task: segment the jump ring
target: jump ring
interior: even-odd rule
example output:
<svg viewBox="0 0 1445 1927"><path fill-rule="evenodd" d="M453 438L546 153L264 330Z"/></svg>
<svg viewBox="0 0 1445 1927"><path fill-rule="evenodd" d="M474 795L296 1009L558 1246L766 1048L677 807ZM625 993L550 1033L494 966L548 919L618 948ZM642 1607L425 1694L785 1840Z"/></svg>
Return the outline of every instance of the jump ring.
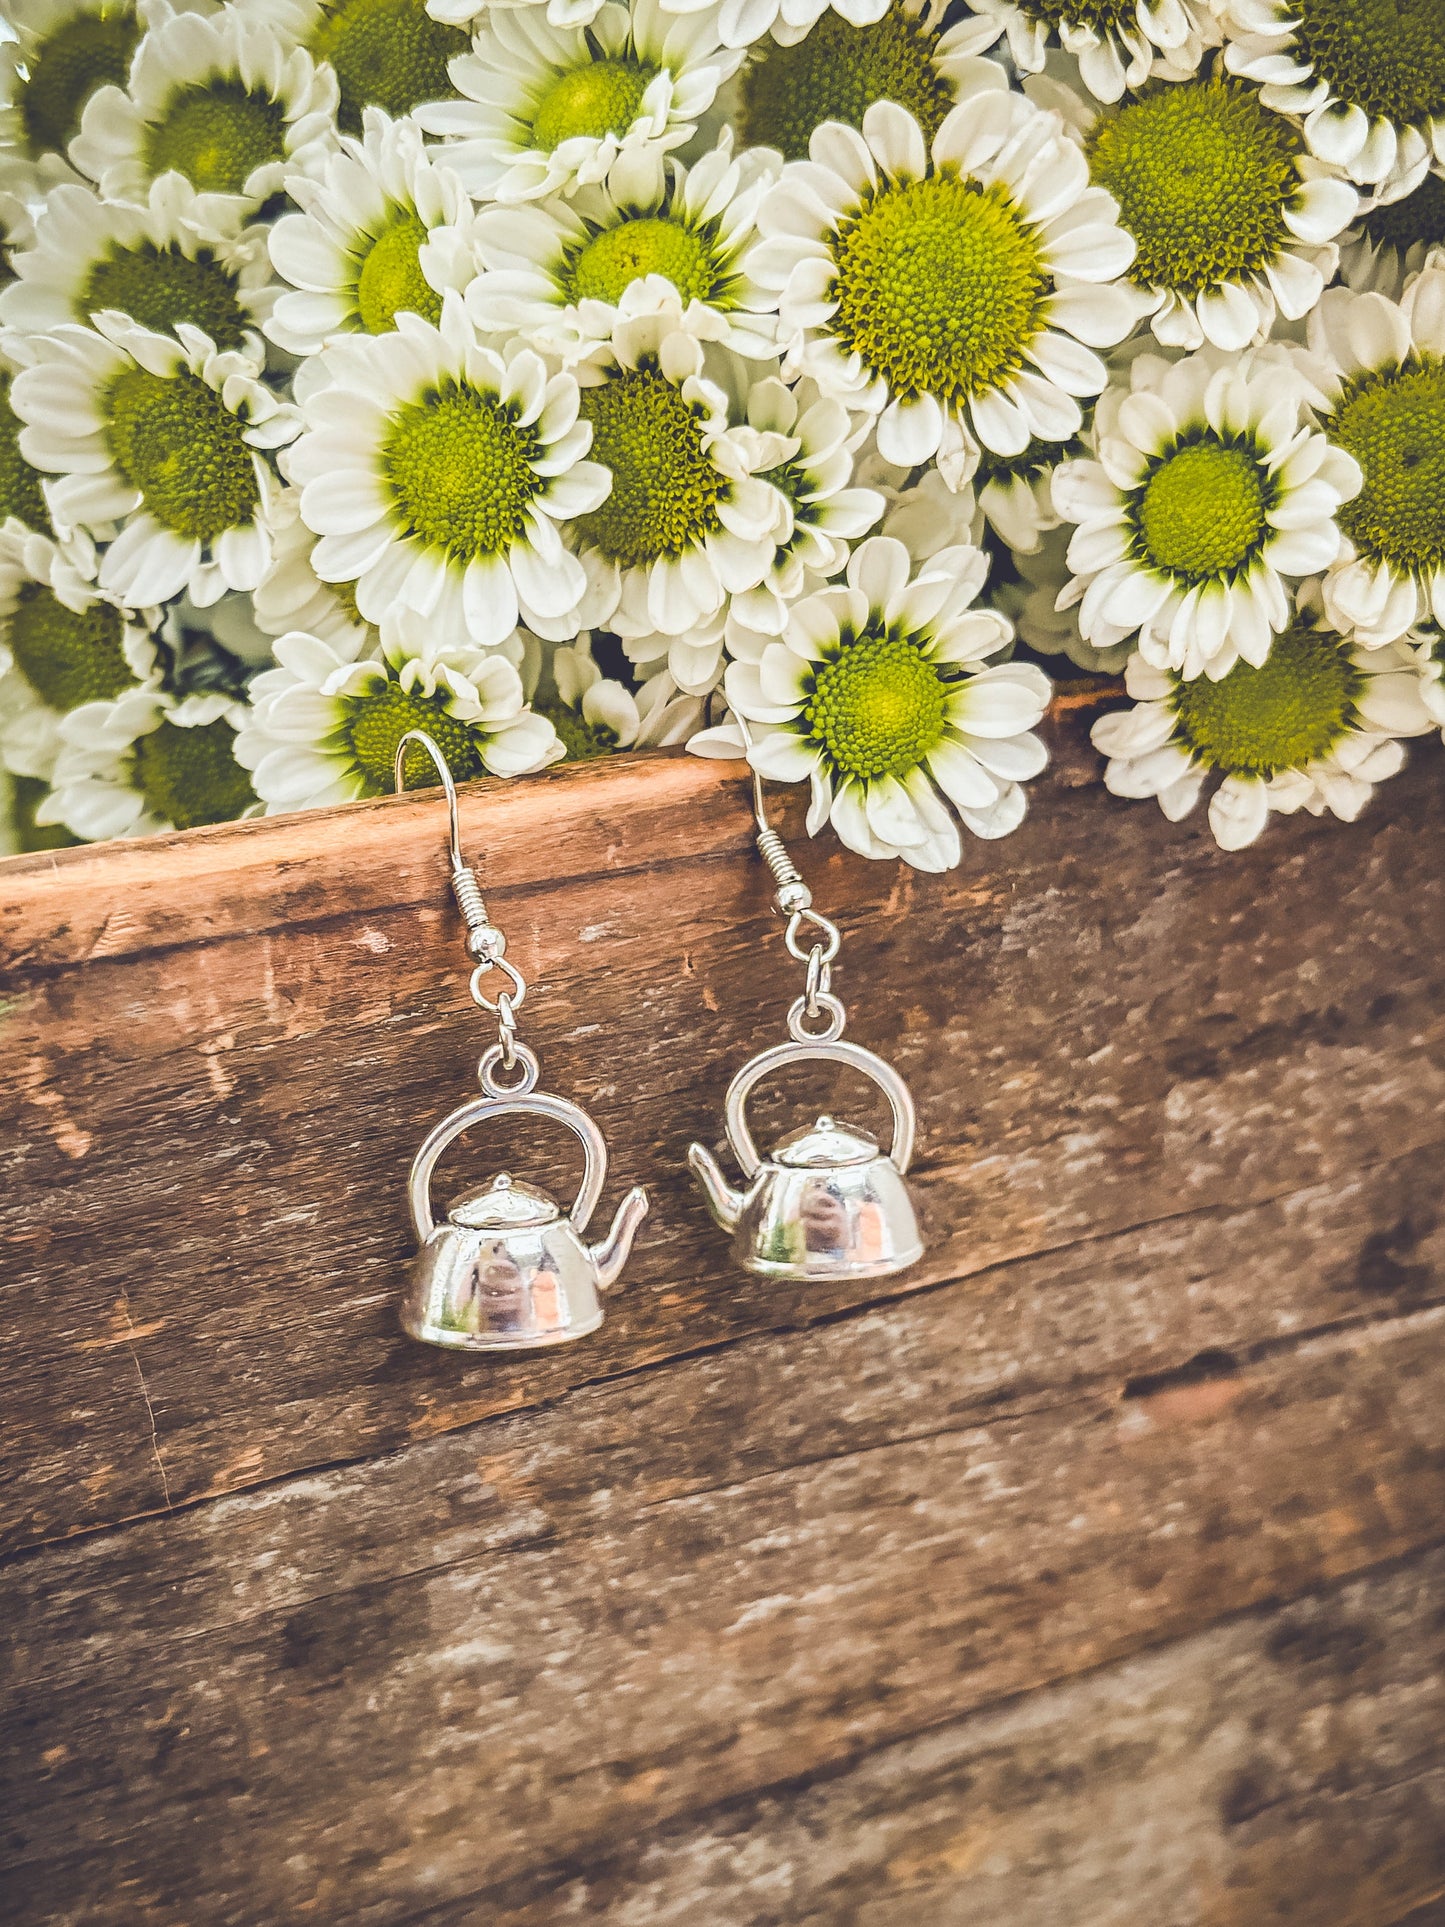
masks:
<svg viewBox="0 0 1445 1927"><path fill-rule="evenodd" d="M838 956L841 945L841 934L836 925L810 909L793 913L789 918L785 938L786 948L797 961L807 962L811 951L801 948L800 934L803 924L811 924L822 936L823 942L820 947L815 939L809 949L823 948L823 963L830 963Z"/></svg>
<svg viewBox="0 0 1445 1927"><path fill-rule="evenodd" d="M507 1062L503 1044L492 1045L481 1057L478 1067L478 1079L482 1089L490 1098L525 1096L535 1088L540 1069L537 1057L525 1044L514 1042L512 1062L522 1064L522 1076L518 1081L509 1084L501 1082L496 1075L498 1068Z"/></svg>
<svg viewBox="0 0 1445 1927"><path fill-rule="evenodd" d="M495 1015L500 1015L501 1002L490 999L481 989L481 978L495 967L511 979L515 995L504 991L501 996L510 1000L514 1009L520 1007L524 1000L526 991L525 981L511 962L502 956L480 962L471 974L469 988L472 999L481 1008Z"/></svg>
<svg viewBox="0 0 1445 1927"><path fill-rule="evenodd" d="M818 1013L808 1013L806 998L801 996L790 1007L787 1018L788 1030L794 1041L806 1043L828 1043L836 1041L842 1035L846 1022L845 1008L837 997L827 992L820 992L816 1000L818 1008L827 1014L827 1023L823 1029L811 1032L806 1026L807 1017Z"/></svg>

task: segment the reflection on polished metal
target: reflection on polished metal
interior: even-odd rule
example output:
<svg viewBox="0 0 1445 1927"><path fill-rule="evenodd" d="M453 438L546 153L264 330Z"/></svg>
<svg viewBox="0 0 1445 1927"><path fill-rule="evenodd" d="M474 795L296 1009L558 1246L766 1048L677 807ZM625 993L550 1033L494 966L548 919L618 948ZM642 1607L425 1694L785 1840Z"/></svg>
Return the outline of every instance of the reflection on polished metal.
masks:
<svg viewBox="0 0 1445 1927"><path fill-rule="evenodd" d="M785 941L790 954L807 965L806 990L791 1006L787 1020L791 1041L763 1051L742 1067L729 1087L725 1103L726 1137L748 1188L740 1192L728 1183L712 1154L700 1143L691 1144L687 1158L717 1222L733 1235L733 1256L745 1269L785 1281L826 1281L882 1276L902 1270L918 1260L924 1250L905 1176L912 1158L916 1119L909 1089L897 1072L875 1053L841 1040L847 1013L831 989L831 966L842 943L838 929L812 909L812 898L766 814L761 779L753 772L753 790L758 846L777 884L774 905L788 920ZM863 1073L883 1090L893 1114L893 1143L886 1155L871 1136L827 1116L781 1140L767 1160L760 1158L747 1122L746 1103L756 1085L771 1072L818 1060L844 1064ZM802 947L810 925L813 941Z"/></svg>
<svg viewBox="0 0 1445 1927"><path fill-rule="evenodd" d="M606 1143L591 1116L568 1100L535 1090L540 1065L533 1052L516 1038L515 1014L526 996L525 980L504 957L505 939L488 917L478 880L461 856L455 791L444 757L429 735L414 729L399 739L395 783L402 789L405 752L411 742L425 749L441 774L449 807L453 891L468 928L467 951L477 962L469 987L475 1003L498 1016L500 1040L482 1055L477 1073L485 1095L461 1105L432 1130L415 1156L409 1182L410 1212L419 1248L401 1310L401 1325L412 1338L447 1348L490 1352L540 1348L580 1338L597 1329L604 1317L599 1295L617 1283L648 1205L646 1190L636 1186L624 1200L604 1241L588 1247L583 1238L606 1183ZM575 1134L584 1148L584 1178L567 1216L548 1194L504 1174L454 1200L442 1225L436 1225L431 1204L431 1181L440 1156L471 1126L509 1115L539 1116L561 1123ZM499 967L511 986L491 999L484 992L484 978Z"/></svg>

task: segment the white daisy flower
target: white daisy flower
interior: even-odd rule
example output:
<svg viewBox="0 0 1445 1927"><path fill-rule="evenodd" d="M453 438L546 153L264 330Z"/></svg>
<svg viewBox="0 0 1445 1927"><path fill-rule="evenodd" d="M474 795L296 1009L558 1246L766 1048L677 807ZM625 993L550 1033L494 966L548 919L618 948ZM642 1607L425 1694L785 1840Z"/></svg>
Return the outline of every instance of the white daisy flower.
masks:
<svg viewBox="0 0 1445 1927"><path fill-rule="evenodd" d="M34 466L59 477L46 485L50 508L59 522L90 529L102 540L118 522L125 525L102 555L100 587L133 606L163 603L187 589L202 606L228 590L249 590L262 582L270 562L269 520L276 484L267 454L296 435L300 416L261 383L259 362L239 351L220 351L200 330L179 323L176 339L155 334L114 313L97 316L97 331L67 325L32 341L36 364L15 377L11 401L23 423L20 451Z"/></svg>
<svg viewBox="0 0 1445 1927"><path fill-rule="evenodd" d="M792 512L786 496L755 471L775 467L790 454L786 439L743 429L730 421L727 394L703 374L703 345L683 330L681 304L675 299L655 311L619 321L609 344L609 365L591 361L578 368L581 414L593 429L592 454L612 475L607 498L574 520L570 533L589 578L583 625L608 628L623 638L680 637L724 613L731 597L758 587L792 532Z"/></svg>
<svg viewBox="0 0 1445 1927"><path fill-rule="evenodd" d="M960 101L934 137L931 162L916 120L891 102L869 107L862 132L831 122L813 134L810 162L790 164L759 208L760 241L745 263L754 280L779 293L782 327L793 340L789 363L847 406L878 415L877 442L884 459L909 468L933 459L952 485L968 480L984 447L1004 456L1022 453L1032 439L1063 443L1078 432L1083 418L1078 397L1099 394L1108 380L1104 364L1088 345L1114 344L1130 333L1136 308L1128 292L1106 285L1127 269L1135 252L1108 193L1088 185L1086 160L1059 120L1008 89L1002 70L988 60L974 62Z"/></svg>
<svg viewBox="0 0 1445 1927"><path fill-rule="evenodd" d="M791 33L780 22L769 37L755 39L741 74L730 88L741 140L747 145L773 148L789 161L807 159L812 132L831 119L860 129L866 109L878 100L892 100L911 113L930 142L958 100L958 82L966 79L975 63L963 48L971 22L944 32L940 23L946 10L939 0L895 0L867 23L857 23L843 12L824 8L811 23Z"/></svg>
<svg viewBox="0 0 1445 1927"><path fill-rule="evenodd" d="M1374 652L1358 650L1305 615L1291 625L1259 668L1241 660L1221 679L1185 680L1134 655L1126 668L1126 686L1135 706L1100 717L1092 727L1093 744L1109 759L1105 780L1110 792L1125 798L1157 797L1165 816L1177 822L1193 809L1211 778L1218 777L1207 812L1214 837L1223 849L1240 849L1257 839L1271 811L1326 813L1351 822L1369 801L1374 784L1398 772L1406 757L1399 738L1423 733L1430 726L1408 650L1399 644Z"/></svg>
<svg viewBox="0 0 1445 1927"><path fill-rule="evenodd" d="M586 584L582 566L562 545L557 522L597 509L609 489L606 471L584 458L593 434L590 421L578 419L578 385L570 374L549 375L541 358L518 339L502 354L480 345L456 293L447 293L439 326L403 310L387 335L338 337L319 359L326 383L304 399L306 430L286 459L287 478L302 486L301 517L319 540L310 563L322 582L352 585L360 618L377 624L396 607L415 609L448 644L490 646L503 642L521 618L540 635L570 635Z"/></svg>
<svg viewBox="0 0 1445 1927"><path fill-rule="evenodd" d="M13 520L31 530L53 533L50 511L45 499L41 474L23 455L18 442L24 425L11 404L14 375L34 357L30 342L8 331L0 348L0 526Z"/></svg>
<svg viewBox="0 0 1445 1927"><path fill-rule="evenodd" d="M128 0L8 0L4 17L12 35L0 43L0 171L15 191L40 196L58 182L78 178L65 157L90 97L103 85L124 86L134 52L147 26L168 17L172 7Z"/></svg>
<svg viewBox="0 0 1445 1927"><path fill-rule="evenodd" d="M272 638L299 630L345 649L350 660L364 653L374 639L374 630L361 618L356 606L353 585L325 583L316 575L311 559L318 539L300 517L300 489L286 488L278 495L272 519L273 537L271 567L251 598L255 620L262 632Z"/></svg>
<svg viewBox="0 0 1445 1927"><path fill-rule="evenodd" d="M304 49L292 46L270 26L230 6L207 17L189 12L165 19L144 36L131 66L128 87L103 86L90 97L70 157L108 199L144 201L151 181L171 170L182 174L202 197L219 196L254 209L282 188L289 173L314 171L334 144L335 80L328 69L317 69Z"/></svg>
<svg viewBox="0 0 1445 1927"><path fill-rule="evenodd" d="M1431 723L1440 727L1445 738L1445 630L1432 623L1413 633L1410 639L1420 685L1420 697Z"/></svg>
<svg viewBox="0 0 1445 1927"><path fill-rule="evenodd" d="M1171 347L1195 350L1206 343L1236 351L1268 338L1278 315L1296 321L1313 309L1340 262L1335 240L1358 211L1359 193L1306 152L1296 123L1262 105L1257 89L1219 76L1152 88L1114 111L1070 116L1083 125L1092 181L1115 196L1121 225L1136 242L1137 253L1128 273L1157 338Z"/></svg>
<svg viewBox="0 0 1445 1927"><path fill-rule="evenodd" d="M219 689L238 696L244 693L250 671L271 663L273 637L255 623L252 593L230 591L214 603L201 608L186 594L166 609L157 634L164 653L169 655L165 675L168 686L190 693Z"/></svg>
<svg viewBox="0 0 1445 1927"><path fill-rule="evenodd" d="M502 652L432 643L427 620L405 609L385 622L378 647L365 654L297 631L283 637L275 645L277 667L262 672L250 687L250 708L241 727L235 751L270 814L391 793L396 749L407 730L422 729L433 737L458 781L483 775L514 776L545 767L566 753L550 721L527 708L519 669ZM408 754L404 775L408 786L439 780L424 753L414 747Z"/></svg>
<svg viewBox="0 0 1445 1927"><path fill-rule="evenodd" d="M470 25L485 9L485 0L463 10L424 4L424 0L246 0L248 13L266 18L290 43L302 45L317 64L324 63L335 79L339 95L337 118L343 133L361 135L367 107L376 107L395 120L406 116L424 104L457 99L457 89L449 74L450 63L470 50Z"/></svg>
<svg viewBox="0 0 1445 1927"><path fill-rule="evenodd" d="M38 824L60 824L85 841L144 836L228 821L257 812L257 803L247 776L235 758L236 730L246 714L244 705L224 693L212 692L178 698L152 683L128 690L108 701L93 701L70 713L61 724L62 745L54 767L51 793L35 814Z"/></svg>
<svg viewBox="0 0 1445 1927"><path fill-rule="evenodd" d="M1339 516L1345 538L1337 565L1324 580L1324 599L1333 623L1367 645L1393 641L1429 615L1445 621L1445 269L1444 265L1419 274L1398 305L1377 294L1358 295L1341 288L1329 290L1310 322L1310 344L1326 366L1329 440L1358 462L1364 485Z"/></svg>
<svg viewBox="0 0 1445 1927"><path fill-rule="evenodd" d="M756 587L732 596L727 615L727 645L732 650L739 628L770 637L783 634L789 608L809 587L817 588L844 569L852 545L878 523L888 503L877 488L854 485L854 452L868 435L868 418L851 417L838 402L819 395L813 383L805 381L792 389L772 375L747 385L743 405L760 466L760 477L784 496L791 508L791 532L777 548L766 576Z"/></svg>
<svg viewBox="0 0 1445 1927"><path fill-rule="evenodd" d="M577 27L589 25L600 10L605 0L489 0L492 11L506 7L525 7L545 3L548 22L556 27ZM426 11L433 19L461 27L473 26L487 8L487 0L479 7L476 0L426 0Z"/></svg>
<svg viewBox="0 0 1445 1927"><path fill-rule="evenodd" d="M682 18L662 12L657 0L634 0L631 7L607 0L589 26L552 26L537 5L491 11L475 39L473 52L452 63L452 76L464 99L417 108L415 117L428 133L446 140L443 157L476 196L510 203L602 182L620 155L670 150L685 143L742 55L720 47L711 10Z"/></svg>
<svg viewBox="0 0 1445 1927"><path fill-rule="evenodd" d="M1432 158L1445 161L1445 16L1436 0L1227 0L1226 15L1230 38L1225 57L1230 70L1259 84L1266 106L1300 118L1310 151L1327 164L1343 168L1355 180L1407 193L1422 178Z"/></svg>
<svg viewBox="0 0 1445 1927"><path fill-rule="evenodd" d="M1102 648L1085 640L1080 633L1075 605L1058 606L1072 578L1066 555L1073 529L1066 525L1045 532L1035 550L1010 555L1014 580L999 583L995 599L1000 609L1013 621L1019 640L1041 654L1063 656L1076 667L1090 674L1120 675L1136 651L1132 640Z"/></svg>
<svg viewBox="0 0 1445 1927"><path fill-rule="evenodd" d="M766 357L776 353L776 316L758 311L774 304L741 273L740 257L753 238L757 207L777 171L776 156L755 151L733 158L731 133L725 130L716 148L689 167L652 151L619 159L606 184L578 190L571 198L485 208L477 217L474 236L483 270L466 290L467 309L481 332L492 334L524 333L541 351L559 356L569 365L610 336L617 322L677 297L684 303L682 326L700 339L723 342L744 355Z"/></svg>
<svg viewBox="0 0 1445 1927"><path fill-rule="evenodd" d="M14 773L48 779L60 744L59 729L64 715L91 701L114 698L127 688L156 678L156 654L148 626L154 611L139 619L96 590L94 552L82 536L62 544L11 521L0 528L0 761Z"/></svg>
<svg viewBox="0 0 1445 1927"><path fill-rule="evenodd" d="M441 319L442 296L448 288L464 289L477 271L470 239L471 203L457 175L429 158L415 124L393 121L375 108L367 110L362 138L341 137L341 151L330 157L318 179L293 178L290 192L303 211L283 216L270 230L270 255L277 271L296 290L281 293L265 332L282 348L296 355L314 355L331 336L348 332L383 333L393 328L398 311L413 311L434 324Z"/></svg>
<svg viewBox="0 0 1445 1927"><path fill-rule="evenodd" d="M969 0L974 14L959 31L960 44L968 53L984 53L1005 36L1009 54L1018 71L1029 76L1044 70L1050 46L1058 44L1075 57L1083 84L1095 98L1111 104L1156 77L1171 81L1186 80L1197 73L1206 51L1221 39L1213 0Z"/></svg>
<svg viewBox="0 0 1445 1927"><path fill-rule="evenodd" d="M209 198L204 204L181 174L171 173L152 183L144 205L104 201L81 184L63 184L52 189L39 215L32 244L11 257L16 280L0 294L0 323L24 332L43 333L111 309L156 332L171 332L180 321L198 328L223 350L246 348L259 361L262 349L254 331L268 315L274 292L263 227L244 227L239 207Z"/></svg>
<svg viewBox="0 0 1445 1927"><path fill-rule="evenodd" d="M768 646L759 663L732 662L725 677L728 701L749 726L751 765L769 779L811 782L810 835L830 821L844 844L866 856L903 859L919 869L943 870L959 863L962 845L949 802L967 828L980 837L998 837L1017 827L1026 809L1022 783L1042 770L1047 754L1033 731L1049 700L1049 679L1032 664L987 662L1011 640L1010 626L998 613L969 609L987 574L987 558L975 548L943 550L916 575L906 546L889 536L863 542L849 560L845 587L829 587L795 604L783 639ZM738 755L744 740L736 723L700 733L688 746L698 754Z"/></svg>
<svg viewBox="0 0 1445 1927"><path fill-rule="evenodd" d="M1398 301L1408 282L1426 266L1434 251L1445 245L1445 169L1429 172L1420 186L1407 196L1387 202L1374 201L1341 239L1341 277L1356 292L1376 292Z"/></svg>
<svg viewBox="0 0 1445 1927"><path fill-rule="evenodd" d="M710 707L710 698L682 691L665 668L645 676L635 693L640 722L634 748L678 747L687 744L707 723Z"/></svg>
<svg viewBox="0 0 1445 1927"><path fill-rule="evenodd" d="M1113 389L1100 401L1095 424L1097 459L1064 462L1054 473L1053 498L1061 517L1076 525L1067 555L1074 574L1060 607L1078 603L1081 635L1096 647L1110 648L1137 632L1145 661L1192 676L1222 677L1241 658L1257 667L1291 617L1286 582L1325 570L1341 550L1336 511L1360 488L1360 472L1352 457L1328 444L1306 419L1307 387L1282 349L1238 358L1207 351L1171 365L1149 355L1134 360L1129 389Z"/></svg>
<svg viewBox="0 0 1445 1927"><path fill-rule="evenodd" d="M793 44L807 35L832 7L842 19L855 28L865 28L878 22L887 13L889 0L719 0L671 0L665 0L670 13L698 13L706 8L717 12L719 34L726 46L742 50L754 45L767 35L780 44Z"/></svg>
<svg viewBox="0 0 1445 1927"><path fill-rule="evenodd" d="M983 545L984 522L972 487L949 488L936 468L925 468L914 480L913 472L885 462L874 447L865 450L858 461L856 480L880 490L886 506L880 532L904 542L916 564L930 562L941 550Z"/></svg>
<svg viewBox="0 0 1445 1927"><path fill-rule="evenodd" d="M36 812L49 794L50 786L47 779L9 773L0 766L0 855L34 853L73 846L79 841L61 826L36 826Z"/></svg>
<svg viewBox="0 0 1445 1927"><path fill-rule="evenodd" d="M642 724L636 697L626 684L606 676L594 657L590 634L550 651L533 642L521 674L532 708L552 723L570 761L591 760L637 744Z"/></svg>

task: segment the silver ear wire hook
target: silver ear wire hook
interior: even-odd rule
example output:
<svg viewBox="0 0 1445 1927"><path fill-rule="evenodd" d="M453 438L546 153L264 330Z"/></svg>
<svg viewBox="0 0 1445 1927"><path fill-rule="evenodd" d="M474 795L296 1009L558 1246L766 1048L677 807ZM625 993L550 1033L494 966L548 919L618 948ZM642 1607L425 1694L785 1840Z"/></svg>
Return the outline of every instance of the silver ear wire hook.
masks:
<svg viewBox="0 0 1445 1927"><path fill-rule="evenodd" d="M814 909L812 893L798 871L780 835L768 817L761 773L750 766L757 847L775 881L774 907L787 919L785 942L790 955L807 965L806 990L788 1012L789 1033L798 1041L832 1041L841 1036L847 1020L844 1005L831 991L831 966L841 949L841 934L837 926ZM734 709L733 716L748 751L755 746L745 719ZM805 1022L826 1018L822 1031L808 1031ZM804 925L811 925L818 935L804 947Z"/></svg>
<svg viewBox="0 0 1445 1927"><path fill-rule="evenodd" d="M477 961L470 980L470 994L477 1005L498 1017L500 1041L483 1055L478 1076L489 1096L526 1094L535 1086L539 1068L535 1054L517 1040L515 1014L524 1001L527 986L519 971L506 958L506 940L503 932L491 922L475 870L466 863L461 850L458 803L454 780L446 760L435 740L424 730L412 728L399 737L394 760L394 778L397 794L405 790L405 761L407 746L414 743L425 751L436 768L445 791L449 817L450 884L467 929L466 950ZM494 1001L483 992L481 979L497 967L511 980L512 990L500 992ZM523 1081L510 1085L497 1085L494 1077L498 1066L511 1073L520 1061L523 1066Z"/></svg>

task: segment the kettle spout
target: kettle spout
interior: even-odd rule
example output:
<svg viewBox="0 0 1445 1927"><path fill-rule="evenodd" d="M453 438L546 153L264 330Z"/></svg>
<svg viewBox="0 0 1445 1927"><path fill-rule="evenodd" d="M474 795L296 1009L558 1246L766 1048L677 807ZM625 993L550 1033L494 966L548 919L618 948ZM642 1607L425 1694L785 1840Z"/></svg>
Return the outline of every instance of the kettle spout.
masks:
<svg viewBox="0 0 1445 1927"><path fill-rule="evenodd" d="M730 1232L736 1230L744 1204L744 1195L728 1184L712 1154L700 1143L694 1142L689 1146L688 1163L704 1191L712 1216L722 1228Z"/></svg>
<svg viewBox="0 0 1445 1927"><path fill-rule="evenodd" d="M589 1255L596 1269L598 1287L603 1290L610 1289L617 1281L630 1254L637 1229L649 1211L649 1200L645 1189L639 1186L630 1190L620 1205L606 1238L600 1243L589 1248Z"/></svg>

